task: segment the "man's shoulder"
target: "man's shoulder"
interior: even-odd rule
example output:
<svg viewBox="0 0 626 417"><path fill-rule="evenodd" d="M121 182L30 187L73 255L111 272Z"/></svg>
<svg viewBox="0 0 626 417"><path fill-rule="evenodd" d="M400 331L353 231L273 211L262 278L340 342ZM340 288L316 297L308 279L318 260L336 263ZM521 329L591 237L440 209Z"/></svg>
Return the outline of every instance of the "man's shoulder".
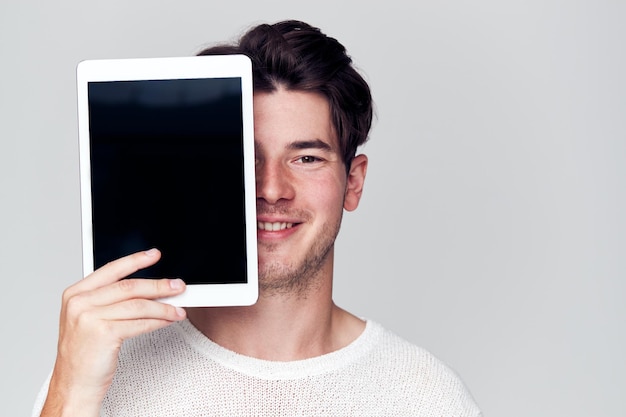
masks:
<svg viewBox="0 0 626 417"><path fill-rule="evenodd" d="M380 324L372 321L368 321L368 327L372 328L372 333L376 334L377 342L371 354L379 356L381 360L386 361L388 365L392 366L396 364L406 369L417 370L423 371L424 369L433 368L439 371L446 372L450 371L450 368L427 349L406 339L389 329L384 327Z"/></svg>
<svg viewBox="0 0 626 417"><path fill-rule="evenodd" d="M435 410L446 410L454 415L479 415L479 410L467 387L457 373L445 362L426 349L411 342L376 323L368 323L378 335L378 341L370 353L367 364L373 379L392 387L395 393L405 395L407 401L417 404L421 409L428 408Z"/></svg>
<svg viewBox="0 0 626 417"><path fill-rule="evenodd" d="M173 360L189 360L194 351L181 327L180 323L174 323L166 327L125 340L120 351L118 362L118 373L123 372L133 372L138 368L156 366L164 361L170 362Z"/></svg>

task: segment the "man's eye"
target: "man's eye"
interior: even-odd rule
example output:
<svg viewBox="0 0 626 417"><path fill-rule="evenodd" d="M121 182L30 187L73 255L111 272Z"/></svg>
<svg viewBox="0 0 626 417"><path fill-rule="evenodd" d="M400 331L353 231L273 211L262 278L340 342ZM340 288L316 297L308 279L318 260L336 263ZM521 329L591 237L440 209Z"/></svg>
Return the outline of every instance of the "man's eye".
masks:
<svg viewBox="0 0 626 417"><path fill-rule="evenodd" d="M312 156L303 156L299 158L299 161L303 163L311 163L319 161L320 159L316 157Z"/></svg>

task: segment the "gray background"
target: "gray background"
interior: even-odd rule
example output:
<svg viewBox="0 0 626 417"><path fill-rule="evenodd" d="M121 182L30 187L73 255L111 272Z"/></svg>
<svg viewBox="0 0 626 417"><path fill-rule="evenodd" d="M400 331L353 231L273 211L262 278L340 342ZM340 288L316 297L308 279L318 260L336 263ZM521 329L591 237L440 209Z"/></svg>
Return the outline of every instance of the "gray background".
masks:
<svg viewBox="0 0 626 417"><path fill-rule="evenodd" d="M193 55L207 43L232 39L250 24L292 18L306 20L343 41L372 86L379 116L365 151L370 157L370 169L361 208L347 215L337 247L336 301L355 313L377 321L436 354L459 372L488 416L626 416L625 304L626 202L626 92L625 3L616 1L405 1L228 2L136 0L34 2L5 0L0 4L0 211L0 260L2 327L0 387L2 416L28 415L36 393L54 361L60 293L81 277L75 67L83 59Z"/></svg>

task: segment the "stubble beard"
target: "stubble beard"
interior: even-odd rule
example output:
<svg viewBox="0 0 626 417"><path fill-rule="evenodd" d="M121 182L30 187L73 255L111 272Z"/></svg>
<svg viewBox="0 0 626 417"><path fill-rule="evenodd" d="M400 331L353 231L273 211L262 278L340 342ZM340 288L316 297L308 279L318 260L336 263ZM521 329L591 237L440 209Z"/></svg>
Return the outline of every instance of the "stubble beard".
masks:
<svg viewBox="0 0 626 417"><path fill-rule="evenodd" d="M262 294L268 296L291 294L300 298L306 298L308 293L322 285L320 272L327 261L334 248L334 243L340 229L341 219L341 214L335 224L325 223L321 231L307 252L303 260L298 264L291 263L287 264L276 261L269 262L259 267L259 286ZM268 244L263 246L264 250L269 253L276 251L278 244Z"/></svg>

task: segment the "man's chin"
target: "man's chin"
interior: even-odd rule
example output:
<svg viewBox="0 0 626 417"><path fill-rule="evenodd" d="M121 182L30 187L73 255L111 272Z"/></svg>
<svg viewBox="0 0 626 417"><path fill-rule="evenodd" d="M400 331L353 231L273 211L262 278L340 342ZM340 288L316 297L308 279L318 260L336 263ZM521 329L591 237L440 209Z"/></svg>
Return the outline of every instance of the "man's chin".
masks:
<svg viewBox="0 0 626 417"><path fill-rule="evenodd" d="M293 293L299 293L309 287L308 279L302 268L296 268L277 262L272 263L259 266L259 289L263 295L269 295Z"/></svg>

